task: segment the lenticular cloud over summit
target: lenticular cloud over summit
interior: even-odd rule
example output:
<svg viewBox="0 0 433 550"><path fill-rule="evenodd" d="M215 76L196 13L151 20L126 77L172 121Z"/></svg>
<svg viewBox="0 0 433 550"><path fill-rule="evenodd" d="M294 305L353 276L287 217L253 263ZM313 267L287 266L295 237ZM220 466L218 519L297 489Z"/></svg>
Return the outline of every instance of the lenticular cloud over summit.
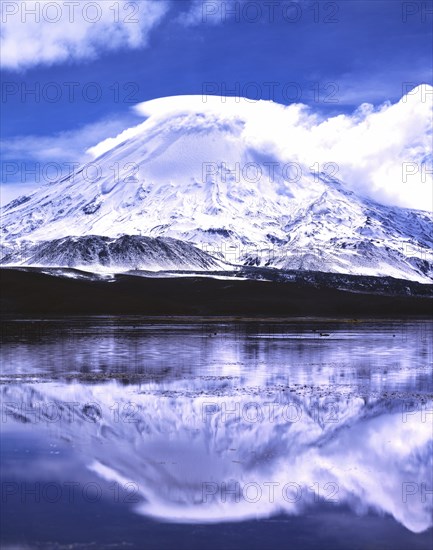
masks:
<svg viewBox="0 0 433 550"><path fill-rule="evenodd" d="M147 101L136 106L135 111L149 118L144 124L127 130L115 138L110 138L90 149L90 153L96 157L119 143L168 118L180 122L181 116L183 130L202 128L209 129L213 122L235 123L242 125L241 138L244 143L259 154L272 155L280 164L297 163L301 166L311 167L312 171L323 170L325 165L354 191L386 204L425 210L430 210L433 204L432 179L432 134L431 129L433 97L433 86L422 85L415 88L394 104L386 103L378 107L364 102L352 115L341 114L324 119L302 104L282 105L269 101L255 101L237 97L201 96L176 96ZM209 161L212 161L212 151L209 151Z"/></svg>

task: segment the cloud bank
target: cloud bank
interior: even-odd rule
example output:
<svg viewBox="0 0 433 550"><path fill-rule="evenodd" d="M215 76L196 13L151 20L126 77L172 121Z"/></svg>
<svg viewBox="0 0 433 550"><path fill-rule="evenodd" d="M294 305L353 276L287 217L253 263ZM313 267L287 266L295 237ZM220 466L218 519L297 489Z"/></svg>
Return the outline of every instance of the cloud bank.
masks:
<svg viewBox="0 0 433 550"><path fill-rule="evenodd" d="M240 121L243 125L241 139L259 154L272 154L279 163L296 162L314 172L319 171L329 172L331 165L333 175L344 182L356 193L372 198L381 203L424 210L433 211L432 140L433 86L422 85L413 89L394 105L388 102L378 107L364 102L354 113L324 118L312 112L307 106L300 104L285 106L269 101L254 101L243 98L211 96L181 96L144 102L134 107L137 112L149 118L144 124L127 130L115 138L110 138L89 150L93 155L97 156L139 132L150 124L156 125L163 120L171 117L175 120L183 116L188 117L195 129L209 124L209 120ZM208 159L217 162L225 159Z"/></svg>
<svg viewBox="0 0 433 550"><path fill-rule="evenodd" d="M168 3L164 0L149 0L131 3L126 0L117 0L113 3L102 0L81 3L77 2L51 2L47 0L24 0L20 2L5 1L1 2L2 29L1 34L2 68L12 70L20 70L39 65L49 65L74 60L93 59L105 51L123 49L132 49L146 46L150 32L159 22L168 10Z"/></svg>

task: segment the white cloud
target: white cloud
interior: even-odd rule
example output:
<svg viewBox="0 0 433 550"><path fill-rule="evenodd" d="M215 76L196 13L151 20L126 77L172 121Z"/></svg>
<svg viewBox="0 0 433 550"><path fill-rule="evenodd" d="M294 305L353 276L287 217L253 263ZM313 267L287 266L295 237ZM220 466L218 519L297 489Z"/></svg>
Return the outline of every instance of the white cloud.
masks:
<svg viewBox="0 0 433 550"><path fill-rule="evenodd" d="M335 164L338 171L334 174L359 194L368 196L382 203L433 211L432 146L432 120L433 88L428 85L422 85L412 90L395 104L386 103L378 107L364 102L352 115L342 114L324 119L313 113L306 105L296 104L285 106L267 101L256 102L242 98L211 96L204 103L202 96L164 98L140 104L135 108L142 114L150 117L150 123L181 113L197 112L229 120L238 119L244 123L241 139L249 146L260 153L271 154L282 163L296 162L306 167L319 167L323 170L327 162ZM99 145L91 150L100 153L118 142L113 140ZM137 130L132 129L118 139L123 140Z"/></svg>
<svg viewBox="0 0 433 550"><path fill-rule="evenodd" d="M11 70L20 70L39 65L49 65L66 61L95 58L105 50L130 49L146 46L150 30L155 27L168 10L168 2L164 0L147 0L143 2L128 2L127 0L82 2L38 0L4 1L1 4L2 25L1 38L1 57L2 67Z"/></svg>
<svg viewBox="0 0 433 550"><path fill-rule="evenodd" d="M287 115L282 117L280 123L276 119L275 148L282 157L310 165L316 163L322 166L327 162L337 163L339 171L336 175L360 194L364 194L384 203L427 210L433 210L432 193L432 121L433 87L420 85L395 104L387 103L376 109L370 104L363 104L353 115L339 115L323 121L316 121L305 113L296 125L286 126ZM267 130L251 121L248 130L252 137Z"/></svg>

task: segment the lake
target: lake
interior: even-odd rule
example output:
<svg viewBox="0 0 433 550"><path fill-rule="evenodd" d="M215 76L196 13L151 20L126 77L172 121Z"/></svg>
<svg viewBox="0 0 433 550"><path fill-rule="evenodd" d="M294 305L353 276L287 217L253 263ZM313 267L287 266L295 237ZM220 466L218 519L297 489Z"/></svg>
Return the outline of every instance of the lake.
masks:
<svg viewBox="0 0 433 550"><path fill-rule="evenodd" d="M1 439L2 479L1 548L15 548L260 549L267 548L382 550L433 549L433 431L432 322L424 320L361 320L274 319L99 317L63 317L47 319L7 318L2 325L2 426Z"/></svg>

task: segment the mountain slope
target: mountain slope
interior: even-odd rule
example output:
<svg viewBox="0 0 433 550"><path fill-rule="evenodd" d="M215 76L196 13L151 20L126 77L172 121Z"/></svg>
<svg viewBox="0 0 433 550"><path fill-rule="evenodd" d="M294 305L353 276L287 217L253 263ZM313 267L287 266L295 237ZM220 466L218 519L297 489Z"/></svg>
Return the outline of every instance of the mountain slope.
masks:
<svg viewBox="0 0 433 550"><path fill-rule="evenodd" d="M6 255L2 260L3 264L42 266L59 266L79 268L91 268L96 269L104 267L112 271L144 268L153 270L193 268L199 270L207 270L221 267L222 262L216 260L204 252L187 243L171 238L155 238L125 235L116 239L89 235L84 237L67 237L50 241L44 241L35 244L23 243L19 250L15 250Z"/></svg>
<svg viewBox="0 0 433 550"><path fill-rule="evenodd" d="M142 124L94 148L100 155L92 162L54 184L45 186L33 194L13 201L3 209L1 231L7 259L17 247L32 243L69 237L94 235L115 238L125 235L174 238L191 243L205 252L231 263L370 275L385 275L428 282L433 273L433 216L425 212L385 206L355 194L328 173L319 173L297 163L281 163L275 156L245 139L243 131L255 113L255 105L242 109L217 97L205 104L197 97L157 99L148 103L149 118Z"/></svg>

